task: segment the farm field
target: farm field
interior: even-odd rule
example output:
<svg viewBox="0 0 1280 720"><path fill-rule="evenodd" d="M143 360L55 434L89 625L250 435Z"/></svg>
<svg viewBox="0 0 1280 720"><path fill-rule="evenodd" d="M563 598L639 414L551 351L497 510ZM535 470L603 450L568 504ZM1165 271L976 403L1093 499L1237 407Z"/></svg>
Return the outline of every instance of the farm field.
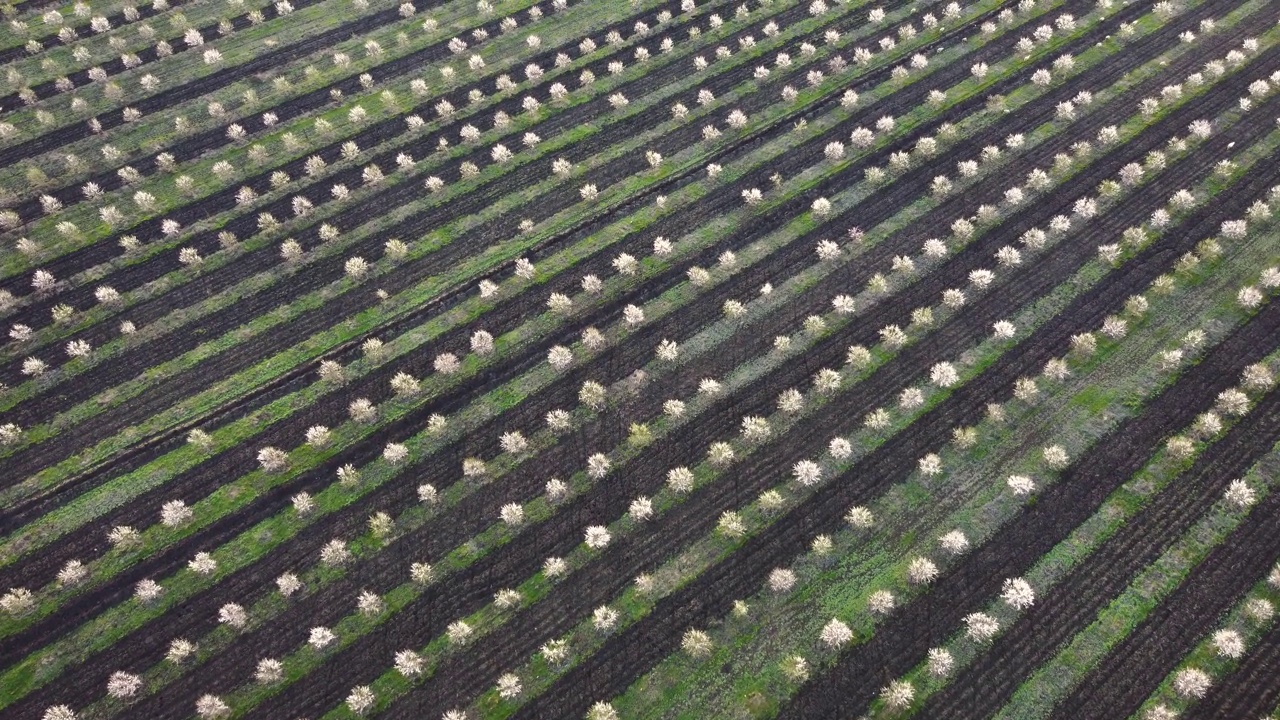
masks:
<svg viewBox="0 0 1280 720"><path fill-rule="evenodd" d="M1147 720L1280 718L1280 2L1254 0L10 0L0 12L0 652L0 718L20 720L295 718L312 720L695 719Z"/></svg>

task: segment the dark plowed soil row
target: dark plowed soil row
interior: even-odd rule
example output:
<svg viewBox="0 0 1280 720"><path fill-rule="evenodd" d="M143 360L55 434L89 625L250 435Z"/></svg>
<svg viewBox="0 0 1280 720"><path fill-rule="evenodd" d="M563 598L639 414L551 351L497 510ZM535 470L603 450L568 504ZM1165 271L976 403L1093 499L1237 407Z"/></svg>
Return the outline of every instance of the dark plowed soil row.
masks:
<svg viewBox="0 0 1280 720"><path fill-rule="evenodd" d="M15 11L20 14L47 7L55 4L54 0L24 0L14 4Z"/></svg>
<svg viewBox="0 0 1280 720"><path fill-rule="evenodd" d="M138 13L138 19L134 21L126 21L122 10L106 16L114 30L127 25L137 25L159 14L150 3L134 7ZM0 64L10 63L27 55L24 44L0 50ZM64 45L56 32L36 38L46 49ZM76 25L69 25L64 22L64 26L71 27L76 31L79 38L86 38L96 33L90 28L90 21ZM188 0L170 0L169 9L178 10L188 2ZM28 19L28 26L43 26L43 21L36 17ZM23 11L28 2L17 5L19 12ZM10 98L5 98L4 107L9 107ZM274 12L274 6L270 9ZM268 14L264 9L264 15Z"/></svg>
<svg viewBox="0 0 1280 720"><path fill-rule="evenodd" d="M1189 712L1187 716L1199 719L1212 719L1230 720L1264 718L1280 701L1280 625L1274 625L1269 631L1262 635L1233 672L1215 683L1206 697Z"/></svg>
<svg viewBox="0 0 1280 720"><path fill-rule="evenodd" d="M13 5L17 13L23 13L53 5L53 0L23 0Z"/></svg>
<svg viewBox="0 0 1280 720"><path fill-rule="evenodd" d="M1035 605L1002 634L995 644L920 708L924 718L988 718L993 710L1004 705L1027 675L1056 655L1060 648L1088 625L1135 577L1187 531L1220 496L1229 482L1239 477L1280 439L1280 394L1274 393L1200 457L1193 469L1179 477L1115 535L1048 592L1039 594ZM945 641L955 628L935 624L918 632L919 642ZM1005 567L1007 578L1024 573L1026 568ZM980 599L970 610L977 611L984 601Z"/></svg>
<svg viewBox="0 0 1280 720"><path fill-rule="evenodd" d="M256 74L287 66L294 61L338 42L365 34L385 25L402 20L396 7L374 12L296 43L260 54L248 62L218 70L210 74L139 100L131 105L147 115L162 111L187 100L200 97ZM10 165L93 135L86 122L59 128L41 136L0 150L0 164ZM443 57L448 52L444 41L391 62L386 65L419 65ZM293 99L278 112L282 121L295 115L290 109L303 104L315 96L324 94L317 106L328 100L328 87ZM104 131L125 123L120 109L95 116ZM355 76L335 84L345 92L356 92L359 85ZM484 25L496 34L497 19ZM370 71L376 80L383 80L381 73ZM170 150L180 160L186 159L175 150ZM227 140L223 134L220 144Z"/></svg>
<svg viewBox="0 0 1280 720"><path fill-rule="evenodd" d="M63 93L57 88L54 80L36 85L31 88L41 100ZM97 65L107 72L109 78L128 70L118 55L111 59ZM157 55L154 44L135 53L143 63L137 67L143 67L161 58ZM22 102L15 92L0 98L0 107L11 111L22 107ZM220 21L210 23L197 29L205 39L214 39L222 36L219 30ZM183 34L178 34L165 40L173 47L173 56L191 50L183 40ZM88 68L67 75L77 88L94 83L88 76ZM246 12L229 19L235 32L253 26ZM261 9L264 18L269 21L280 16L274 4L273 4ZM296 3L290 2L297 11L320 2L322 0L300 0ZM144 10L150 13L151 7L147 6ZM203 52L204 46L198 46ZM145 11L140 7L140 14ZM52 39L58 40L55 34Z"/></svg>
<svg viewBox="0 0 1280 720"><path fill-rule="evenodd" d="M771 398L768 399L771 400L772 400L772 396Z"/></svg>
<svg viewBox="0 0 1280 720"><path fill-rule="evenodd" d="M726 613L732 599L754 591L770 568L795 556L812 535L839 527L844 509L878 495L891 479L908 473L916 458L944 441L951 428L979 416L993 394L1002 395L1015 378L1034 373L1079 327L1096 325L1106 313L1111 312L1134 287L1146 286L1143 277L1165 270L1150 263L1142 263L1084 296L1059 318L1072 318L1052 323L1023 344L1021 351L1002 358L977 382L965 387L917 422L911 435L895 437L852 472L861 480L857 485L834 483L825 487L790 519L780 521L735 553L732 567L720 565L660 605L646 621L620 636L583 666L567 674L551 693L522 709L521 717L569 717L582 712L591 700L616 695L653 664L675 649L684 626L703 624ZM1179 415L1164 412L1166 406L1181 406L1186 394L1214 379L1232 377L1243 366L1241 354L1234 351L1226 355L1217 353L1182 380L1179 393L1164 396L1149 417L1178 421ZM1068 273L1055 271L1052 256L1037 267L1038 278L1062 278ZM1259 333L1242 340L1238 336L1229 347L1256 346ZM1115 442L1109 449L1123 453L1132 451L1133 442ZM1154 437L1167 430L1166 424L1142 428ZM1037 508L1055 507L1049 496L1038 501ZM1184 244L1204 235L1189 233ZM784 467L776 467L773 478L785 472ZM574 590L592 586L585 581ZM825 717L820 713L804 717Z"/></svg>
<svg viewBox="0 0 1280 720"><path fill-rule="evenodd" d="M1110 655L1056 708L1050 720L1075 720L1079 718L1127 717L1134 713L1178 663L1220 620L1223 616L1269 569L1280 554L1280 533L1275 531L1280 518L1280 492L1272 492L1254 508L1245 522L1207 556L1179 588L1161 603L1136 630L1115 647ZM1274 702L1277 680L1272 676L1258 685L1246 686L1249 704L1259 704L1264 697ZM1217 717L1248 718L1254 716L1230 714ZM1193 710L1192 717L1213 717Z"/></svg>

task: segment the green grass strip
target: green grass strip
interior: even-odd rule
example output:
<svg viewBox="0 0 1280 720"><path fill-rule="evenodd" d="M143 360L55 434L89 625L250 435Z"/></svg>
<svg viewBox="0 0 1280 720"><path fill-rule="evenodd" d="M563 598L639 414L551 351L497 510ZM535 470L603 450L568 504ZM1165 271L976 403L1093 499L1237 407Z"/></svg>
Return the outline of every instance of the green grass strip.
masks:
<svg viewBox="0 0 1280 720"><path fill-rule="evenodd" d="M52 46L39 53L23 57L7 65L23 75L22 87L33 87L117 59L124 53L140 53L153 47L160 40L179 36L188 28L199 28L246 16L254 10L264 12L273 7L274 2L264 2L259 5L232 7L228 4L209 2L198 2L173 6L156 15L133 22L114 23L110 31L83 36L73 44ZM207 47L220 47L214 43L235 36L242 28L227 35L216 34L205 38ZM74 58L74 54L79 47L90 51L91 55L84 63ZM147 39L139 30L144 23L156 29L155 37ZM350 13L348 3L331 5L331 11L337 14ZM102 8L96 6L92 16L107 17ZM144 67L158 67L166 58L159 58ZM186 43L176 43L173 50L186 50ZM110 42L125 43L118 48L110 47ZM396 6L383 0L387 7Z"/></svg>
<svg viewBox="0 0 1280 720"><path fill-rule="evenodd" d="M1154 497L1192 467L1196 459L1214 442L1223 438L1230 427L1247 417L1225 417L1222 432L1196 442L1193 455L1178 458L1165 447L1158 449L1144 467L1108 496L1097 512L1080 525L1064 540L1043 556L1021 577L1029 583L1039 598L1045 595L1144 509ZM961 669L969 665L990 647L990 643L971 640L962 629L945 644L954 659L955 668L948 677L939 678L929 674L927 662L923 662L901 679L911 684L915 691L915 699L908 708L891 708L882 698L873 703L868 717L906 716L915 714L929 697L947 685ZM997 598L983 611L997 620L1003 632L1016 622L1021 612ZM1262 360L1263 364L1280 360L1280 352ZM1182 433L1195 438L1194 423Z"/></svg>
<svg viewBox="0 0 1280 720"><path fill-rule="evenodd" d="M1183 716L1194 709L1199 699L1186 697L1175 691L1174 682L1179 672L1185 669L1199 670L1218 680L1227 679L1239 666L1241 659L1230 654L1233 650L1228 643L1221 646L1217 643L1219 633L1235 633L1247 651L1263 637L1274 623L1274 606L1280 602L1280 576L1273 567L1228 614L1216 632L1202 640L1161 684L1131 720L1158 717L1156 708L1162 707ZM1280 452L1280 443L1272 449L1273 456Z"/></svg>
<svg viewBox="0 0 1280 720"><path fill-rule="evenodd" d="M994 716L1000 720L1016 718L1043 718L1122 640L1140 624L1178 587L1215 547L1228 538L1235 529L1249 518L1249 509L1236 506L1221 498L1192 529L1135 578L1125 591L1105 608L1090 626L1076 635L1064 649L1032 675L1015 693L1012 699ZM1259 500L1268 494L1280 472L1280 445L1252 467L1244 478Z"/></svg>

